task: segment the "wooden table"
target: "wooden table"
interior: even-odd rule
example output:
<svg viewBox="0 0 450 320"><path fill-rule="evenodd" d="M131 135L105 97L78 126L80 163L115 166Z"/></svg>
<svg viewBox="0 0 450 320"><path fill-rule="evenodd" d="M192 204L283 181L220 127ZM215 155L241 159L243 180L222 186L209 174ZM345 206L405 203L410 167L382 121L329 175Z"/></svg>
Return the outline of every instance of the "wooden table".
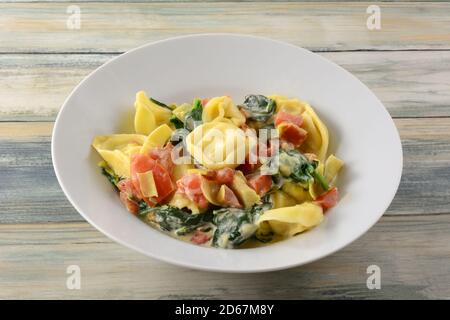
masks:
<svg viewBox="0 0 450 320"><path fill-rule="evenodd" d="M381 30L368 30L366 8L373 3L243 2L226 2L168 1L143 3L130 1L77 1L81 14L81 29L68 29L66 24L70 2L0 0L0 298L236 298L291 298L450 298L450 3L377 3L381 9ZM266 36L286 41L310 49L339 64L357 76L377 94L394 118L403 142L404 170L400 188L391 206L374 228L345 249L312 264L288 270L263 274L225 274L194 271L162 263L116 244L88 224L67 201L56 180L52 166L50 148L53 121L64 99L76 84L92 70L124 51L151 41L178 35L204 32L235 32ZM370 290L366 287L367 267L374 264L381 268L381 290ZM68 290L66 268L73 264L81 267L81 290Z"/></svg>

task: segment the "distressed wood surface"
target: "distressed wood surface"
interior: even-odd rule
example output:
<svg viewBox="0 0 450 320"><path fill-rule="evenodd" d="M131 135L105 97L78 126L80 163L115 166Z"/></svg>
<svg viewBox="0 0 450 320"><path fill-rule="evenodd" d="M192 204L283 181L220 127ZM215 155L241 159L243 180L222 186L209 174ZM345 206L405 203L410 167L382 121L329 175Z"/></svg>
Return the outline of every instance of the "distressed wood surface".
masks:
<svg viewBox="0 0 450 320"><path fill-rule="evenodd" d="M337 52L320 53L325 57L335 62L351 72L372 89L383 102L393 117L450 116L450 51L432 51L428 52ZM0 121L53 121L64 100L77 83L97 67L116 56L116 54L41 54L37 55L23 54L5 54L0 56Z"/></svg>
<svg viewBox="0 0 450 320"><path fill-rule="evenodd" d="M2 175L2 183L0 187L0 223L21 223L82 221L81 217L71 206L60 189L53 170L50 151L50 136L53 123L0 123L0 171ZM449 197L450 199L450 118L429 118L427 119L396 119L396 124L400 132L403 144L404 156L404 169L401 184L397 194L386 215L439 214L450 212Z"/></svg>
<svg viewBox="0 0 450 320"><path fill-rule="evenodd" d="M450 232L450 215L402 217L383 217L377 225L361 238L343 250L317 262L288 270L259 274L225 274L196 271L169 265L146 257L123 247L109 240L86 223L0 225L0 267L2 271L0 279L0 298L5 299L19 296L23 298L76 298L177 299L181 298L196 299L216 298L221 299L275 299L384 298L405 299L450 298L450 275L448 268L450 264ZM73 264L81 268L81 290L66 290L66 268ZM366 286L367 275L366 268L374 264L381 268L382 280L381 290L368 290Z"/></svg>
<svg viewBox="0 0 450 320"><path fill-rule="evenodd" d="M248 2L264 3L265 2L307 2L305 3L312 2L336 2L338 1L322 0L80 0L76 3L103 2L109 2L132 3L142 3L146 2L167 3L180 3L186 2L193 3L198 2L202 3L217 2L233 3ZM70 0L0 0L0 3L44 3L48 2L53 3L60 3L73 2ZM389 3L394 2L417 3L444 2L448 2L448 0L382 0L380 1L376 1L376 3ZM346 0L347 3L360 2L367 3L367 0Z"/></svg>
<svg viewBox="0 0 450 320"><path fill-rule="evenodd" d="M67 3L0 3L0 52L122 52L147 42L185 34L212 32L246 33L254 35L272 37L317 51L344 50L450 49L450 3L382 3L382 30L370 31L365 24L368 17L366 10L371 3L301 3L297 2L227 3L220 2L208 3L154 3L123 3L81 3L81 30L72 30L67 28L66 23L69 16L67 12Z"/></svg>

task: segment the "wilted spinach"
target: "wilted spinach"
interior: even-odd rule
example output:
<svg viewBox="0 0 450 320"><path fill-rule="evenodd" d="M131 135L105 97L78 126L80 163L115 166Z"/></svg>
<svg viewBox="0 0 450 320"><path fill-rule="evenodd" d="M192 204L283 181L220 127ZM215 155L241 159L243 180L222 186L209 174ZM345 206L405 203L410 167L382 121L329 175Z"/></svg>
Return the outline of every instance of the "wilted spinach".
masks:
<svg viewBox="0 0 450 320"><path fill-rule="evenodd" d="M156 207L148 207L148 206L140 208L139 215L141 218L159 225L162 230L169 231L174 231L178 235L186 234L194 230L198 227L203 225L211 220L211 215L205 214L193 214L184 210L166 205Z"/></svg>
<svg viewBox="0 0 450 320"><path fill-rule="evenodd" d="M199 99L195 99L193 102L193 106L191 110L187 113L185 117L185 121L184 125L187 130L191 131L202 122L202 115L203 109L201 101Z"/></svg>
<svg viewBox="0 0 450 320"><path fill-rule="evenodd" d="M296 150L281 150L279 154L279 159L280 171L282 175L291 179L295 182L297 182L306 187L308 186L309 182L314 181L314 179L321 185L323 189L327 190L329 188L328 184L322 175L316 171L319 162L315 160L310 161L309 159L300 152Z"/></svg>
<svg viewBox="0 0 450 320"><path fill-rule="evenodd" d="M151 97L150 96L149 100L161 107L166 108L170 110L172 110L172 108L167 105L166 104L155 99Z"/></svg>
<svg viewBox="0 0 450 320"><path fill-rule="evenodd" d="M260 122L264 122L268 120L274 113L276 106L275 101L262 95L247 95L243 103L240 107L246 111L250 115L248 119Z"/></svg>
<svg viewBox="0 0 450 320"><path fill-rule="evenodd" d="M239 245L254 235L257 229L255 222L264 210L270 209L271 205L266 203L267 204L256 205L248 209L226 208L220 209L213 212L214 215L213 222L216 226L212 244L217 247L227 248L231 248Z"/></svg>
<svg viewBox="0 0 450 320"><path fill-rule="evenodd" d="M107 165L101 165L102 173L115 188L115 189L119 189L117 187L117 183L121 180L119 176L114 173Z"/></svg>
<svg viewBox="0 0 450 320"><path fill-rule="evenodd" d="M179 129L184 128L184 123L174 115L170 118L169 122L170 121L173 124L176 129Z"/></svg>

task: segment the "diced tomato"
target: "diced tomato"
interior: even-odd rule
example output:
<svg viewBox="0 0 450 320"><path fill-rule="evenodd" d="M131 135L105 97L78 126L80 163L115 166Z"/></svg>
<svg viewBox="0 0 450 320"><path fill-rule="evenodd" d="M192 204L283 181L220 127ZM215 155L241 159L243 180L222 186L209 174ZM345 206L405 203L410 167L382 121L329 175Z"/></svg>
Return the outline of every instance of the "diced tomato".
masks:
<svg viewBox="0 0 450 320"><path fill-rule="evenodd" d="M276 151L275 144L271 144L270 141L267 144L263 143L259 143L258 146L258 160L259 162L260 158L268 158L277 152Z"/></svg>
<svg viewBox="0 0 450 320"><path fill-rule="evenodd" d="M267 158L274 154L274 148L270 147L263 143L260 143L255 146L256 148L256 152L254 148L252 151L252 156L255 158L252 158L252 163L250 163L250 159L248 155L246 158L244 163L237 167L238 170L242 171L245 175L249 174L253 172L259 167L261 166L261 162L260 159L263 158ZM254 163L255 161L256 158L256 163Z"/></svg>
<svg viewBox="0 0 450 320"><path fill-rule="evenodd" d="M175 165L174 164L171 155L173 148L173 144L169 143L163 148L152 148L149 153L150 157L155 160L171 173Z"/></svg>
<svg viewBox="0 0 450 320"><path fill-rule="evenodd" d="M211 238L212 237L208 234L204 232L197 230L194 234L191 239L191 243L192 242L196 244L203 244L210 240Z"/></svg>
<svg viewBox="0 0 450 320"><path fill-rule="evenodd" d="M119 191L124 193L130 198L135 198L140 199L139 194L139 193L135 188L131 180L129 179L121 179L117 184Z"/></svg>
<svg viewBox="0 0 450 320"><path fill-rule="evenodd" d="M175 187L172 181L169 173L163 166L158 163L156 163L152 170L153 176L158 194L158 196L154 199L157 203L161 202L175 190Z"/></svg>
<svg viewBox="0 0 450 320"><path fill-rule="evenodd" d="M204 208L208 207L208 202L203 193L201 189L201 178L199 174L187 174L177 181L178 192L184 193L189 199L197 204L200 208Z"/></svg>
<svg viewBox="0 0 450 320"><path fill-rule="evenodd" d="M218 170L208 170L203 176L209 180L211 180L215 181L220 184L227 184L232 183L234 175L234 170L230 168L226 167Z"/></svg>
<svg viewBox="0 0 450 320"><path fill-rule="evenodd" d="M215 170L208 170L205 175L204 173L203 176L209 180L215 180L217 176L217 171Z"/></svg>
<svg viewBox="0 0 450 320"><path fill-rule="evenodd" d="M300 127L303 122L303 120L301 116L286 112L282 110L280 110L276 115L274 121L276 126L277 126L284 122L290 123Z"/></svg>
<svg viewBox="0 0 450 320"><path fill-rule="evenodd" d="M210 99L206 98L205 98L201 100L201 103L203 107L208 103Z"/></svg>
<svg viewBox="0 0 450 320"><path fill-rule="evenodd" d="M260 163L254 164L249 163L249 161L247 157L245 163L238 166L237 169L238 170L242 171L244 174L244 175L252 173L255 169L256 170Z"/></svg>
<svg viewBox="0 0 450 320"><path fill-rule="evenodd" d="M120 198L121 202L125 205L128 211L136 215L139 210L139 208L138 204L130 199L128 194L126 192L120 191Z"/></svg>
<svg viewBox="0 0 450 320"><path fill-rule="evenodd" d="M132 157L131 164L131 180L135 190L136 190L139 197L144 199L145 202L151 206L162 201L175 190L175 188L167 169L158 163L148 155L137 154ZM152 172L158 194L158 197L148 198L144 198L140 190L140 185L137 173L143 173L151 170Z"/></svg>
<svg viewBox="0 0 450 320"><path fill-rule="evenodd" d="M236 208L242 208L242 206L237 198L235 194L228 186L224 185L223 186L225 192L223 205L226 206Z"/></svg>
<svg viewBox="0 0 450 320"><path fill-rule="evenodd" d="M137 173L143 173L148 171L152 169L156 163L156 161L152 159L149 155L137 154L136 154L132 156L131 163L131 180L135 190L137 191L139 198L143 198L142 194L140 191L140 185Z"/></svg>
<svg viewBox="0 0 450 320"><path fill-rule="evenodd" d="M315 201L315 202L323 207L323 209L328 209L334 206L335 206L338 201L338 191L336 187L334 187L318 197Z"/></svg>
<svg viewBox="0 0 450 320"><path fill-rule="evenodd" d="M306 140L307 136L307 131L294 124L290 123L283 123L280 131L280 139L287 142L292 144L295 148L299 146Z"/></svg>
<svg viewBox="0 0 450 320"><path fill-rule="evenodd" d="M230 168L222 168L217 171L216 178L215 180L220 184L228 184L232 183L234 175L234 170Z"/></svg>
<svg viewBox="0 0 450 320"><path fill-rule="evenodd" d="M272 181L271 176L267 175L257 175L248 178L248 184L255 190L258 195L262 196L269 191L272 185Z"/></svg>

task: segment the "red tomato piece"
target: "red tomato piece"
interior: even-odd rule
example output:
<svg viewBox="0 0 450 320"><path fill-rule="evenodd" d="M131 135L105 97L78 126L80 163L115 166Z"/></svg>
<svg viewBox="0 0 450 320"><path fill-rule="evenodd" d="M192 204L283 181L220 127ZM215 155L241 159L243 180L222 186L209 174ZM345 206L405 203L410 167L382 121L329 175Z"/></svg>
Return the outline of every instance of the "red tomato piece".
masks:
<svg viewBox="0 0 450 320"><path fill-rule="evenodd" d="M201 189L201 179L200 175L196 174L187 174L177 181L178 191L185 194L189 199L197 204L200 208L204 208L208 207L208 202L203 193Z"/></svg>
<svg viewBox="0 0 450 320"><path fill-rule="evenodd" d="M158 194L158 197L153 198L157 203L161 202L175 190L175 187L172 181L169 173L163 166L156 162L152 170L153 176Z"/></svg>
<svg viewBox="0 0 450 320"><path fill-rule="evenodd" d="M256 170L259 164L251 164L249 163L247 157L245 163L238 166L237 169L243 172L244 175L252 173L255 169Z"/></svg>
<svg viewBox="0 0 450 320"><path fill-rule="evenodd" d="M290 143L295 147L299 146L306 140L307 136L307 131L294 124L290 123L283 123L281 130L280 137L281 140Z"/></svg>
<svg viewBox="0 0 450 320"><path fill-rule="evenodd" d="M129 179L122 179L124 180L120 180L117 184L119 191L124 193L130 198L135 198L139 199L138 192L135 188L131 180Z"/></svg>
<svg viewBox="0 0 450 320"><path fill-rule="evenodd" d="M156 163L156 161L152 159L149 155L137 154L136 154L132 156L131 163L131 180L135 190L136 190L140 198L143 198L142 194L140 190L140 185L137 173L143 173L148 171L152 169Z"/></svg>
<svg viewBox="0 0 450 320"><path fill-rule="evenodd" d="M196 244L203 244L210 240L211 238L212 237L208 234L204 232L197 230L194 234L191 239L191 243L192 242Z"/></svg>
<svg viewBox="0 0 450 320"><path fill-rule="evenodd" d="M120 198L121 202L125 205L128 211L134 214L137 214L139 210L139 208L138 204L130 199L128 194L126 192L120 191Z"/></svg>
<svg viewBox="0 0 450 320"><path fill-rule="evenodd" d="M173 146L170 142L163 148L152 148L149 152L150 157L155 160L159 163L166 169L170 172L172 171L174 167L174 162L173 164L171 153L172 155Z"/></svg>
<svg viewBox="0 0 450 320"><path fill-rule="evenodd" d="M205 98L201 100L201 103L203 107L208 103L210 99L209 98Z"/></svg>
<svg viewBox="0 0 450 320"><path fill-rule="evenodd" d="M173 183L167 169L158 163L148 155L137 154L132 157L131 166L131 180L134 187L139 197L144 199L145 202L151 206L162 201L175 190ZM137 173L143 173L148 171L151 170L153 175L158 194L158 197L148 198L144 198L140 190L140 185Z"/></svg>
<svg viewBox="0 0 450 320"><path fill-rule="evenodd" d="M227 184L232 183L234 175L234 170L230 168L222 168L217 171L216 178L215 180L220 184Z"/></svg>
<svg viewBox="0 0 450 320"><path fill-rule="evenodd" d="M272 185L272 181L271 176L267 175L255 175L257 176L249 177L247 183L255 190L257 194L261 196L268 192L270 189Z"/></svg>
<svg viewBox="0 0 450 320"><path fill-rule="evenodd" d="M276 126L284 122L290 123L300 127L303 122L303 120L301 116L299 115L295 115L291 113L286 112L282 110L280 110L276 115L274 121Z"/></svg>
<svg viewBox="0 0 450 320"><path fill-rule="evenodd" d="M338 189L334 187L323 194L318 197L315 202L323 207L323 209L328 209L336 205L338 201Z"/></svg>

